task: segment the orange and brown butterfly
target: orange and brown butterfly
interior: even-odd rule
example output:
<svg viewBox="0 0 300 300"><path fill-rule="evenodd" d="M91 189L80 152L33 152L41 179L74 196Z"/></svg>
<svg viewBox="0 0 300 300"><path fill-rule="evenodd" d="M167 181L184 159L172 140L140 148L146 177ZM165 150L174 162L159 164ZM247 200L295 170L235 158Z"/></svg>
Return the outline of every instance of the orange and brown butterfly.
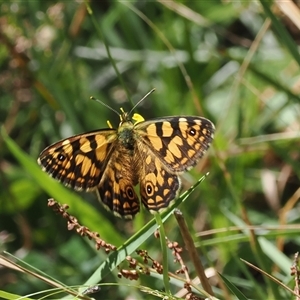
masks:
<svg viewBox="0 0 300 300"><path fill-rule="evenodd" d="M178 195L181 186L180 179L178 175L192 168L208 149L212 141L215 128L212 122L205 118L197 116L172 116L153 119L146 121L138 114L132 116L121 109L119 128L101 129L73 136L53 144L43 150L38 158L38 162L47 173L67 186L79 191L96 192L99 198L107 209L112 211L114 215L130 219L140 210L140 200L134 189L139 183L141 201L150 212L156 212L167 208ZM150 94L153 90L141 99L133 109Z"/></svg>

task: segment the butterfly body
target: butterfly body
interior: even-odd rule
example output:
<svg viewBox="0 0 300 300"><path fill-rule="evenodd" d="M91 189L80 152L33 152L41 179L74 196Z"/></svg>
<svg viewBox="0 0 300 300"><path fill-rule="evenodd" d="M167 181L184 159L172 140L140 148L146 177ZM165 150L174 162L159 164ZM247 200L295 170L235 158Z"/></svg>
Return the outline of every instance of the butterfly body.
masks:
<svg viewBox="0 0 300 300"><path fill-rule="evenodd" d="M134 123L127 113L123 112L120 116L121 121L117 129L109 128L74 136L56 143L46 148L39 156L38 163L54 178L73 189L81 191L95 191L105 207L112 211L115 215L131 219L140 209L140 201L133 187L140 184L140 191L141 201L150 212L156 212L168 207L173 200L177 197L180 189L180 180L178 175L193 167L209 147L213 138L214 126L211 121L201 117L191 116L176 116L153 119Z"/></svg>

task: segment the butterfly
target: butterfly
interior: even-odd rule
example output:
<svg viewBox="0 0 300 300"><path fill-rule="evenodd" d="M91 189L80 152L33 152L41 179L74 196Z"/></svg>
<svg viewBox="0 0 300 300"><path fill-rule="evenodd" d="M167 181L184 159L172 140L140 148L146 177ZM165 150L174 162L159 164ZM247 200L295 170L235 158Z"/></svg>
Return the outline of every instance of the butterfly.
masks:
<svg viewBox="0 0 300 300"><path fill-rule="evenodd" d="M209 147L212 141L215 128L212 122L205 118L197 116L172 116L152 119L145 121L141 115L128 113L121 109L121 114L112 109L120 116L120 123L118 128L113 128L109 123L109 128L97 130L73 136L53 144L44 149L37 160L45 172L65 185L78 191L95 192L106 208L111 211L117 216L130 219L140 211L140 201L134 187L139 184L139 190L141 201L146 208L152 213L160 211L166 208L175 200L179 193L182 184L178 175L192 168L199 160ZM144 96L132 110L153 91Z"/></svg>

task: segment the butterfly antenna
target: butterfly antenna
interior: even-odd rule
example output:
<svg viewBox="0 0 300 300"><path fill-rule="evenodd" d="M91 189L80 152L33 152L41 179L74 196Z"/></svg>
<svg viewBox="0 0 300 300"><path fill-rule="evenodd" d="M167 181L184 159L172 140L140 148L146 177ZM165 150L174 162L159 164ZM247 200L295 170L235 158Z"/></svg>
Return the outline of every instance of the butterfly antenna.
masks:
<svg viewBox="0 0 300 300"><path fill-rule="evenodd" d="M101 104L107 108L114 112L119 116L121 114L115 110L105 103L100 100L95 98L96 97L91 96L90 99L100 103Z"/></svg>
<svg viewBox="0 0 300 300"><path fill-rule="evenodd" d="M132 112L132 110L133 112L135 108L143 101L151 94L155 91L155 88L154 88L148 92L145 96L136 103L129 113L129 116Z"/></svg>

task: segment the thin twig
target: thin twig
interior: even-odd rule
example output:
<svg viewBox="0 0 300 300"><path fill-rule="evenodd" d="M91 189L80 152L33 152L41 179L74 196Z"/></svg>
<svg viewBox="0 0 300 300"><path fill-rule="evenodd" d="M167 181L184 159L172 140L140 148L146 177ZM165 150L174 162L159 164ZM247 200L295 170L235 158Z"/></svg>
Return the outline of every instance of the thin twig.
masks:
<svg viewBox="0 0 300 300"><path fill-rule="evenodd" d="M203 287L203 289L211 295L214 296L214 294L211 287L205 274L204 268L202 264L196 249L194 243L184 219L182 213L178 209L174 209L174 214L178 223L181 234L190 257L195 267L195 269L197 273Z"/></svg>

